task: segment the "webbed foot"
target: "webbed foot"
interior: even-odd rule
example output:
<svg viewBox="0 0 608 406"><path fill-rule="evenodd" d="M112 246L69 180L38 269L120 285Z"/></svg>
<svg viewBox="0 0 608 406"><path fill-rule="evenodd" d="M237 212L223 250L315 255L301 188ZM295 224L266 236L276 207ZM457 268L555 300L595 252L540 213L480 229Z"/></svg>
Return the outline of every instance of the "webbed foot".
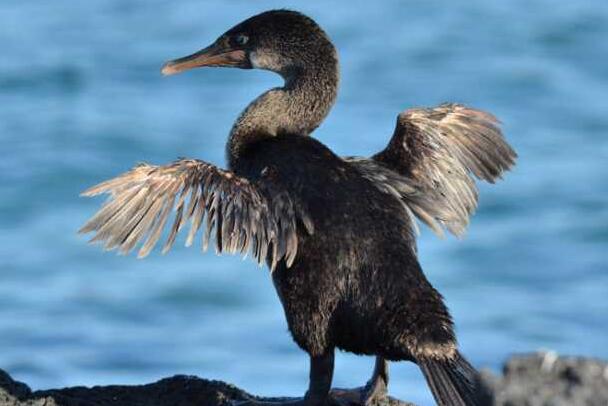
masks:
<svg viewBox="0 0 608 406"><path fill-rule="evenodd" d="M334 403L343 406L385 406L389 405L389 399L386 385L376 382L374 383L370 382L365 386L352 389L342 389L336 388L331 390L330 395Z"/></svg>
<svg viewBox="0 0 608 406"><path fill-rule="evenodd" d="M233 401L231 402L231 406L307 406L303 398L281 398L283 399L271 400L264 400L264 401L252 399Z"/></svg>
<svg viewBox="0 0 608 406"><path fill-rule="evenodd" d="M331 390L330 395L333 399L339 401L341 405L350 406L385 406L390 404L387 387L388 383L388 362L383 358L379 356L376 359L374 371L372 377L365 386L352 389L340 389L336 388Z"/></svg>
<svg viewBox="0 0 608 406"><path fill-rule="evenodd" d="M335 397L330 391L329 397L326 400L322 401L303 398L283 398L275 400L264 400L264 401L252 399L231 402L231 406L352 406L353 404L350 400L340 395ZM361 405L360 403L354 403L354 404Z"/></svg>

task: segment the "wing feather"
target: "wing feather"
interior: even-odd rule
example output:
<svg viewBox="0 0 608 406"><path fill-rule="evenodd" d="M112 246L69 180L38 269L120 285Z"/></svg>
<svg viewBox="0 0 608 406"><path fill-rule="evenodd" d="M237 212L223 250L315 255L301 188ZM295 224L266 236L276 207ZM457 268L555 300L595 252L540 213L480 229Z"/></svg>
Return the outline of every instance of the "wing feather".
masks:
<svg viewBox="0 0 608 406"><path fill-rule="evenodd" d="M500 129L498 120L491 114L458 104L444 104L433 108L418 108L407 110L399 114L395 131L387 147L369 160L350 158L362 171L364 175L394 192L398 193L413 213L439 235L443 235L443 227L456 236L462 235L466 229L471 215L476 209L478 201L478 191L474 178L493 183L515 164L517 155L505 140ZM385 173L386 168L401 177Z"/></svg>
<svg viewBox="0 0 608 406"><path fill-rule="evenodd" d="M168 165L160 166L142 164L115 178L101 183L84 192L82 196L93 196L106 193L110 195L107 202L81 229L82 233L94 232L91 242L101 241L107 250L117 249L121 253L128 253L141 243L138 253L139 259L149 255L161 238L169 221L168 235L162 249L163 254L171 249L180 230L189 222L190 226L185 243L189 247L203 224L202 248L206 251L211 239L215 239L216 252L251 254L260 264L267 260L273 270L281 259L290 267L297 257L298 235L298 218L302 221L305 230L312 235L313 227L310 218L282 187L275 177L261 175L259 179L253 182L200 160L180 159Z"/></svg>

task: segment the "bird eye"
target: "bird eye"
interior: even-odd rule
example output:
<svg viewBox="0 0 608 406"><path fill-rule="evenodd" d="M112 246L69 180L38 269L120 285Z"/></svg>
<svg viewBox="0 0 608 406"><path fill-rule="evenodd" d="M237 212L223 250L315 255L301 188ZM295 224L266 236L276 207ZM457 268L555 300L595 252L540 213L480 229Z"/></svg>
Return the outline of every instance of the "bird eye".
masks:
<svg viewBox="0 0 608 406"><path fill-rule="evenodd" d="M248 42L249 38L248 36L244 34L239 34L241 35L237 35L235 39L236 44L240 45L244 45Z"/></svg>

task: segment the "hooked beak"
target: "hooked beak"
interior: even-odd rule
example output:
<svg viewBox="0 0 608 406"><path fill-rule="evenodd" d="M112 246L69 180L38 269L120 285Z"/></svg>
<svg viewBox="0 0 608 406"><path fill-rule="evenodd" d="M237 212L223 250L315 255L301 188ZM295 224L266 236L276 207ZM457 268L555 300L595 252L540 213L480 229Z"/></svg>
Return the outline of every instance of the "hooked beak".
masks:
<svg viewBox="0 0 608 406"><path fill-rule="evenodd" d="M250 64L246 52L240 49L232 49L226 46L215 43L191 55L170 61L163 65L161 72L164 75L171 75L185 71L193 68L202 67L228 67L249 68Z"/></svg>

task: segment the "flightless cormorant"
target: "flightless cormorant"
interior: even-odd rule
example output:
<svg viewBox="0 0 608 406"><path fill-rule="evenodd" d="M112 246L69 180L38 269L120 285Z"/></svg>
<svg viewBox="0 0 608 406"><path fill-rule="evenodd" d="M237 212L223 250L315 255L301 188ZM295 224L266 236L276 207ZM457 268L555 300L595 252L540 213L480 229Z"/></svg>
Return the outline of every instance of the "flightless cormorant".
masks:
<svg viewBox="0 0 608 406"><path fill-rule="evenodd" d="M337 51L324 31L311 19L294 11L274 10L249 18L221 35L214 43L195 54L166 63L161 72L167 75L202 66L268 69L283 76L285 85L265 91L244 110L232 128L227 146L228 171L197 159L181 159L163 167L144 164L84 192L86 197L109 192L109 201L80 231L95 233L93 239L126 254L140 243L139 256L146 256L157 243L167 223L170 228L163 252L171 247L179 231L190 223L185 244L191 245L199 229L203 229L203 247L213 238L218 252L249 253L258 261L268 263L294 341L310 355L310 383L305 396L291 404L322 405L349 393L331 390L335 348L377 357L373 376L361 394L361 403L370 404L385 398L388 379L387 360L408 360L416 363L421 369L438 404L444 405L477 405L475 390L476 371L458 351L452 320L442 298L424 276L416 256L416 217L440 234L446 229L457 236L463 233L477 204L477 189L473 178L493 182L514 164L516 154L505 141L493 115L458 104L406 110L398 115L395 130L386 148L369 158L341 157L310 135L327 115L336 97L339 79Z"/></svg>

